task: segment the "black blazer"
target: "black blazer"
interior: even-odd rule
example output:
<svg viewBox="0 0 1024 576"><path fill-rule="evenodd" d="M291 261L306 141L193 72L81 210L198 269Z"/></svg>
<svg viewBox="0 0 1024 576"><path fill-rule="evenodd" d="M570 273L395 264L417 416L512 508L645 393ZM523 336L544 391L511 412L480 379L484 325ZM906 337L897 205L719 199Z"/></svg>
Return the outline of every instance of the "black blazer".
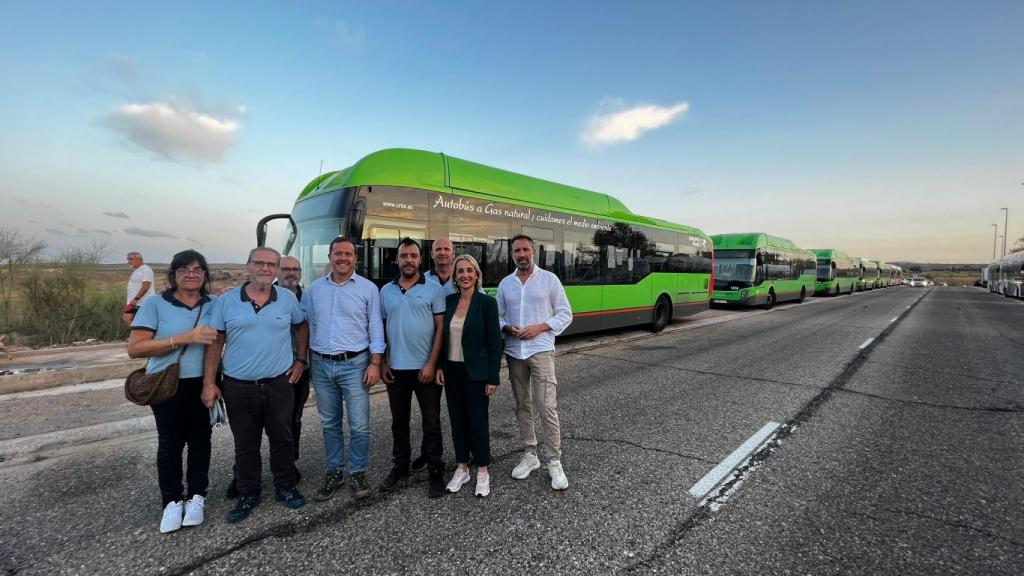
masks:
<svg viewBox="0 0 1024 576"><path fill-rule="evenodd" d="M502 338L499 324L497 303L494 298L484 293L474 292L465 318L461 340L465 365L469 376L473 380L496 385L500 384L499 373L502 350ZM450 338L450 325L460 298L460 293L447 295L444 319L443 346L439 366L446 370Z"/></svg>

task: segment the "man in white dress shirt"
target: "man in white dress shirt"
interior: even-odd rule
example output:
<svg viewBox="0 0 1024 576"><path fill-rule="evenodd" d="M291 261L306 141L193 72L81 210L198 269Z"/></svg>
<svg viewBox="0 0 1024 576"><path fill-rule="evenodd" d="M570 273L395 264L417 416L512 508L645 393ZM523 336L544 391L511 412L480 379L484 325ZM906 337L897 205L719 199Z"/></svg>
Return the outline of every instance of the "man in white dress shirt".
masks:
<svg viewBox="0 0 1024 576"><path fill-rule="evenodd" d="M546 461L552 489L563 490L569 485L561 463L560 428L557 410L556 380L554 366L554 338L566 329L572 321L571 308L560 281L555 274L539 268L534 264L535 248L533 240L524 234L512 238L512 251L517 270L502 280L497 292L500 325L506 336L504 349L516 405L516 416L524 449L524 456L512 473L513 478L523 480L541 465L537 452L538 444L533 415L533 406L536 399L542 426L543 456Z"/></svg>

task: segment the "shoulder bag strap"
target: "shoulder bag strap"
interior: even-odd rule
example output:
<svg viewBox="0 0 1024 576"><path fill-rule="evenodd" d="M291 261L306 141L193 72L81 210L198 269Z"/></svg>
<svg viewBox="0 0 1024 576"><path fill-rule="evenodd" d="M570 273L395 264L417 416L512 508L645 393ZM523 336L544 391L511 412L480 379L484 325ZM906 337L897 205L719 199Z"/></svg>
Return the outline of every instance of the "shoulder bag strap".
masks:
<svg viewBox="0 0 1024 576"><path fill-rule="evenodd" d="M193 329L197 326L202 314L202 310L205 302L200 305L195 321L194 320ZM187 349L190 344L186 344L185 346L180 349L176 358L175 363L179 362L181 357Z"/></svg>

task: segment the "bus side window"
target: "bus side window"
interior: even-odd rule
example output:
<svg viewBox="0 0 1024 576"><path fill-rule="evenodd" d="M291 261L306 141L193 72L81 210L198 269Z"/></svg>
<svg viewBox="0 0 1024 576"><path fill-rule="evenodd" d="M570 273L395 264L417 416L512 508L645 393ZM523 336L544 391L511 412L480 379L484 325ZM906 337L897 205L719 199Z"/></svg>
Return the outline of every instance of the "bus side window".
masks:
<svg viewBox="0 0 1024 576"><path fill-rule="evenodd" d="M697 255L697 248L691 244L689 235L683 234L677 234L677 249L671 260L672 264L670 271L680 273L689 273L697 271L695 268L695 259Z"/></svg>
<svg viewBox="0 0 1024 576"><path fill-rule="evenodd" d="M559 278L564 280L564 272L562 264L562 253L558 248L555 238L555 231L551 229L523 225L521 228L521 233L530 237L534 240L536 248L535 263L541 268L556 274Z"/></svg>
<svg viewBox="0 0 1024 576"><path fill-rule="evenodd" d="M648 271L653 273L660 272L669 272L674 271L670 268L672 265L670 258L676 251L676 234L669 232L658 230L653 230L648 236L646 246L641 247L640 257L644 261Z"/></svg>
<svg viewBox="0 0 1024 576"><path fill-rule="evenodd" d="M694 271L707 274L711 274L713 271L713 257L709 242L698 254L699 261L697 262L697 266Z"/></svg>
<svg viewBox="0 0 1024 576"><path fill-rule="evenodd" d="M599 248L593 242L593 237L590 233L566 229L562 232L564 237L563 248L563 259L565 270L564 284L596 284L601 282L601 256Z"/></svg>
<svg viewBox="0 0 1024 576"><path fill-rule="evenodd" d="M369 226L369 236L365 240L365 255L362 264L365 276L379 285L385 283L398 275L398 268L396 264L398 243L400 239L399 229L395 228L379 226Z"/></svg>
<svg viewBox="0 0 1024 576"><path fill-rule="evenodd" d="M595 232L595 238L605 257L604 275L604 283L611 284L627 284L632 282L633 262L633 241L634 233L628 224L615 223L610 230Z"/></svg>
<svg viewBox="0 0 1024 576"><path fill-rule="evenodd" d="M496 287L501 280L511 272L509 220L503 216L467 216L458 214L449 217L450 231L449 238L453 243L456 255L467 254L472 255L478 262L483 273L483 286L488 287Z"/></svg>

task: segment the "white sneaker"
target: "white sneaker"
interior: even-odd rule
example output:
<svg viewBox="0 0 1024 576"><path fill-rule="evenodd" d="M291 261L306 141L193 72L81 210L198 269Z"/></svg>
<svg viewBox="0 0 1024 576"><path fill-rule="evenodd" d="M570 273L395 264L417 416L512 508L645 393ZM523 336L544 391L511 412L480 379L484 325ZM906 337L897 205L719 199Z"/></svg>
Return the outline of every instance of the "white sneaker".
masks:
<svg viewBox="0 0 1024 576"><path fill-rule="evenodd" d="M191 499L185 502L185 509L184 518L181 524L183 526L198 526L204 522L204 506L205 500L203 496L198 495L194 495Z"/></svg>
<svg viewBox="0 0 1024 576"><path fill-rule="evenodd" d="M548 465L548 472L551 479L551 487L555 490L563 490L568 488L569 483L559 460L552 460Z"/></svg>
<svg viewBox="0 0 1024 576"><path fill-rule="evenodd" d="M479 497L484 497L488 496L490 492L489 483L489 473L484 473L478 472L477 478L477 482L475 491L475 495Z"/></svg>
<svg viewBox="0 0 1024 576"><path fill-rule="evenodd" d="M446 490L451 493L457 493L461 488L464 485L470 481L470 473L462 468L457 468L451 480L447 485Z"/></svg>
<svg viewBox="0 0 1024 576"><path fill-rule="evenodd" d="M526 453L518 465L512 470L512 476L514 479L521 480L527 479L532 471L540 468L540 462L536 455L532 453Z"/></svg>
<svg viewBox="0 0 1024 576"><path fill-rule="evenodd" d="M164 510L162 519L160 525L160 533L167 533L175 531L181 528L182 524L184 503L181 501L175 501L167 504Z"/></svg>

